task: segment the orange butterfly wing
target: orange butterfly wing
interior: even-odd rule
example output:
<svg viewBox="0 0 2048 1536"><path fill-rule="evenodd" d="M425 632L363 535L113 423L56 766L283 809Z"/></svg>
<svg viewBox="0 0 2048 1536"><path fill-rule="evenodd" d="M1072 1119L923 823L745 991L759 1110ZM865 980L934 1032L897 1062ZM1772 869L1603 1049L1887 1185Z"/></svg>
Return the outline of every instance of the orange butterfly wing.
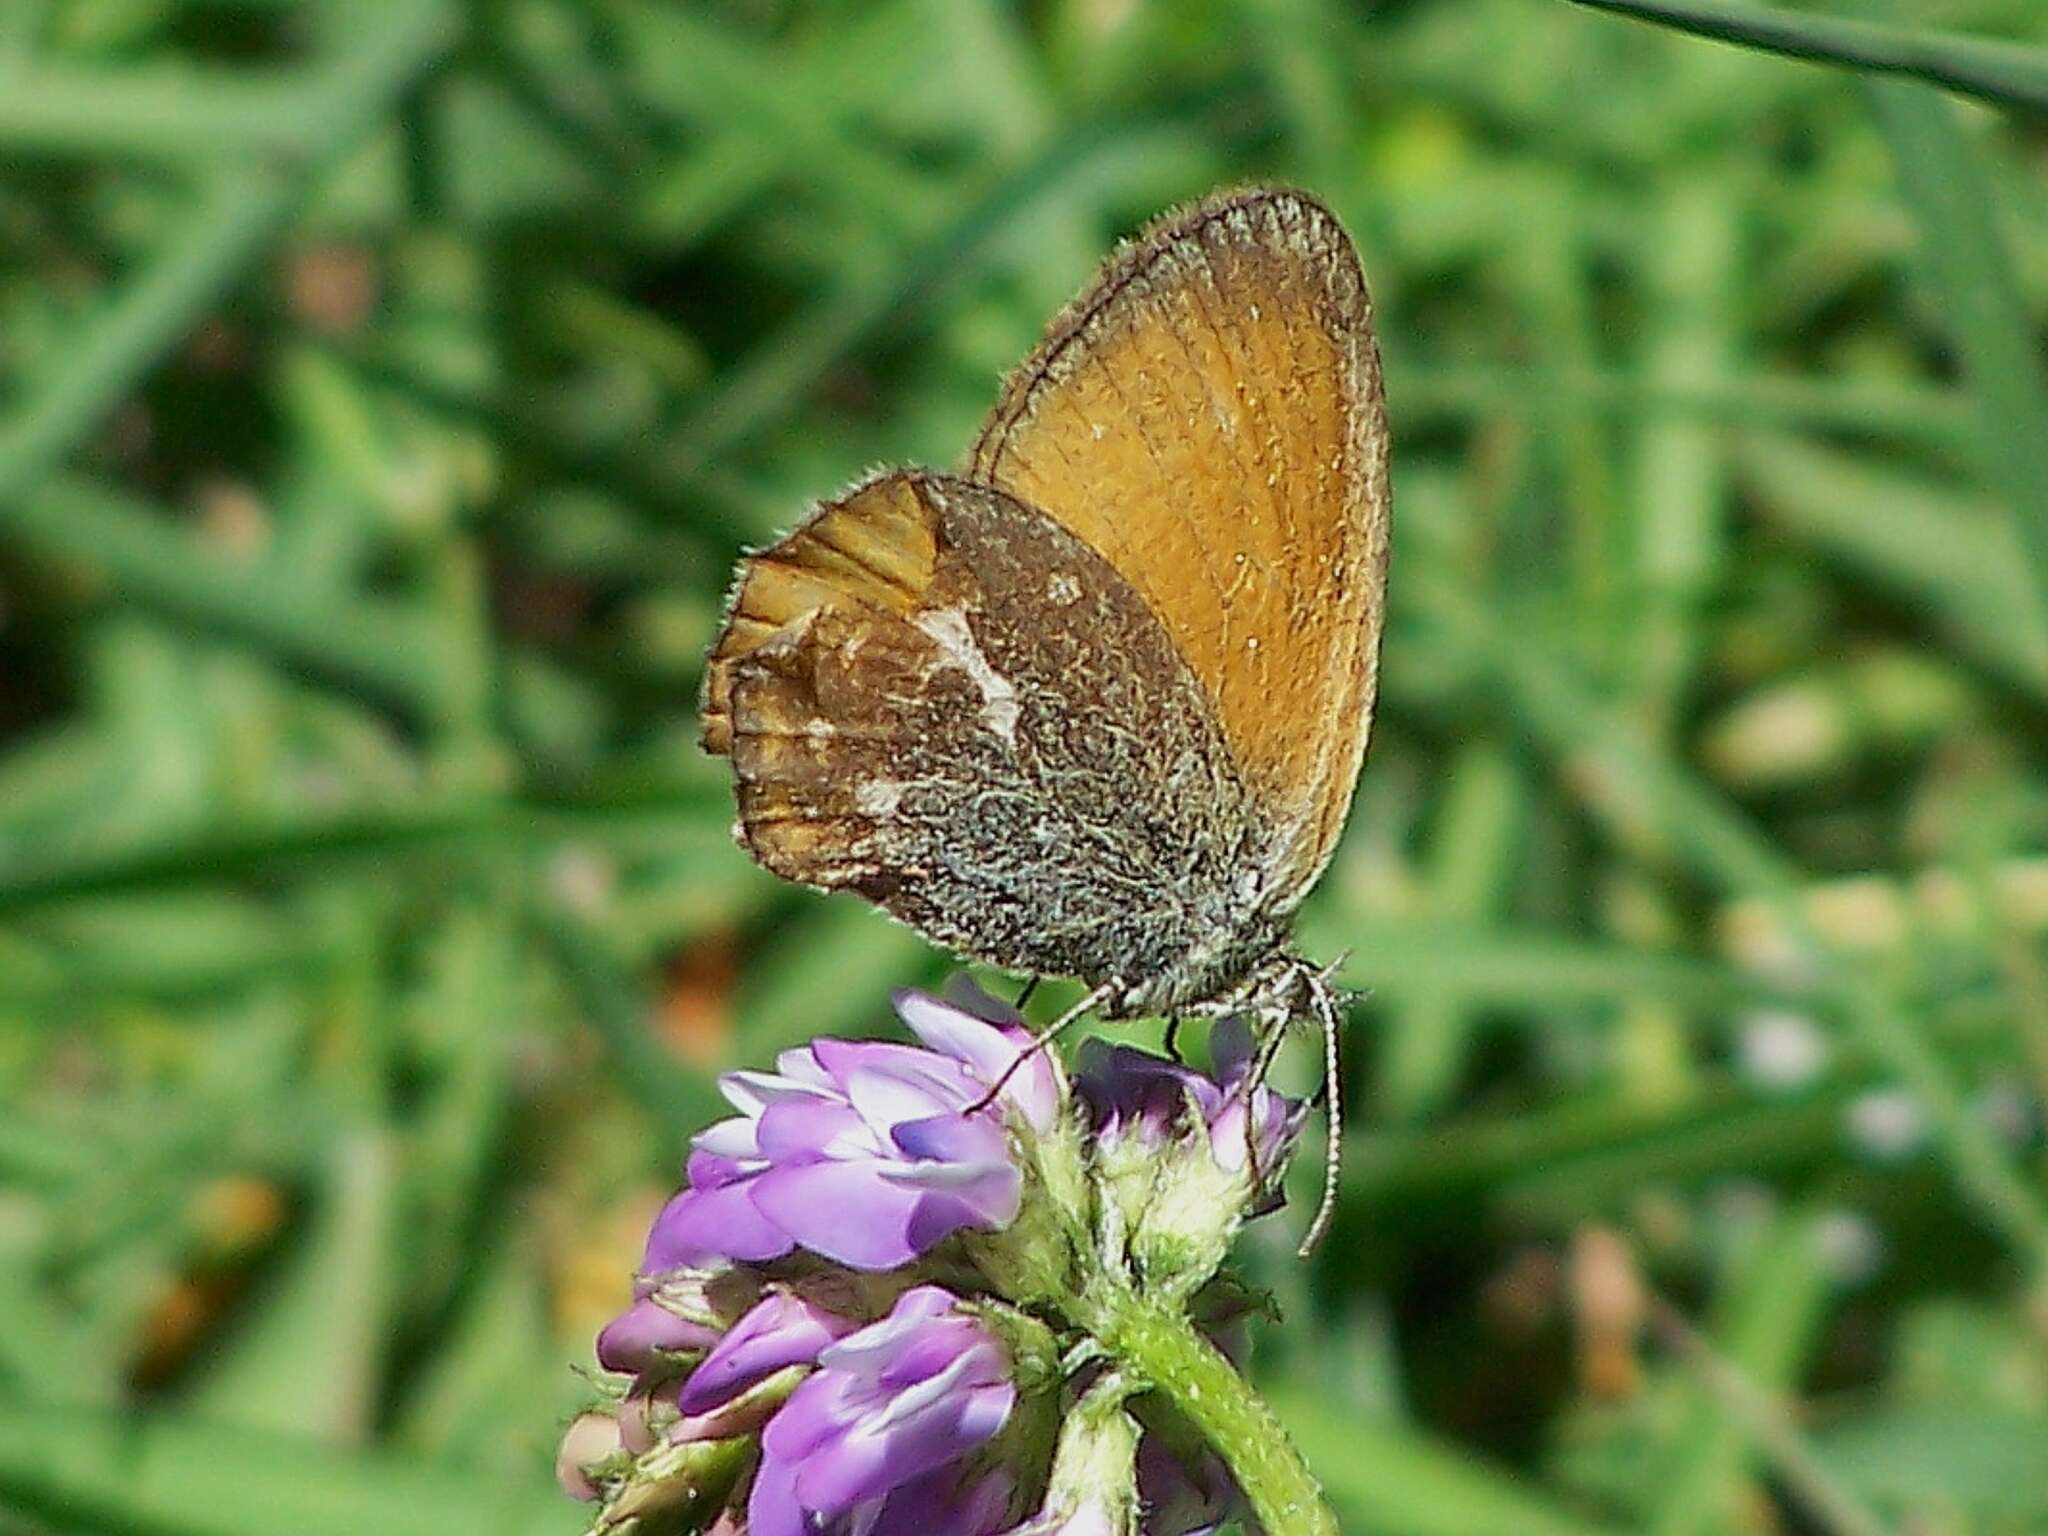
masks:
<svg viewBox="0 0 2048 1536"><path fill-rule="evenodd" d="M1209 200L1165 219L1114 258L1010 380L969 460L968 473L1041 509L1102 555L1147 601L1215 705L1224 735L1274 837L1264 852L1268 909L1290 911L1314 882L1332 853L1364 755L1374 704L1389 541L1388 434L1369 297L1353 246L1333 215L1309 195L1281 189L1254 189Z"/></svg>

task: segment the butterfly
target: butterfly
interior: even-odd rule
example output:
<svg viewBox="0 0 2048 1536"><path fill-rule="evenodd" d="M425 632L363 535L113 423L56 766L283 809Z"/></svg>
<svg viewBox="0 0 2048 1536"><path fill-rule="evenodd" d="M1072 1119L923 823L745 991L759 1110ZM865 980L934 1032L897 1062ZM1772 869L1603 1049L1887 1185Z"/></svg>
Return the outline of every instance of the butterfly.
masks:
<svg viewBox="0 0 2048 1536"><path fill-rule="evenodd" d="M1168 214L1115 254L1011 377L960 471L887 470L822 505L790 535L745 559L705 673L703 744L732 762L741 844L771 872L816 888L853 891L943 946L1010 971L1080 978L1089 991L1053 1028L1090 1009L1108 1017L1251 1014L1281 1023L1311 1013L1322 1023L1334 1140L1338 1019L1329 976L1291 948L1291 918L1331 859L1363 761L1375 700L1389 548L1389 439L1370 299L1355 249L1335 215L1307 192L1254 186ZM1305 1250L1328 1222L1329 1187Z"/></svg>

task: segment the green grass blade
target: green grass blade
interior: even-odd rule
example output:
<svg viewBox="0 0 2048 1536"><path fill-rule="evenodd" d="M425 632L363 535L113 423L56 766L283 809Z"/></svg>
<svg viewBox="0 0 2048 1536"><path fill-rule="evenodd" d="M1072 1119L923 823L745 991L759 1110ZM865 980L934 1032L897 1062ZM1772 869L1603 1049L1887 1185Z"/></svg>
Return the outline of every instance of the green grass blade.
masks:
<svg viewBox="0 0 2048 1536"><path fill-rule="evenodd" d="M1509 700L1588 794L1587 808L1627 844L1655 849L1661 842L1726 891L1764 898L1777 908L1859 1039L1927 1107L1957 1185L2035 1274L2048 1276L2048 1204L1999 1139L1968 1105L1960 1084L1901 1005L1865 967L1824 947L1798 901L1798 867L1749 820L1672 757L1649 749L1632 729L1588 690L1563 659L1529 635L1510 635L1460 593L1440 587L1424 589L1439 619L1438 642L1448 647L1475 643Z"/></svg>
<svg viewBox="0 0 2048 1536"><path fill-rule="evenodd" d="M1612 370L1586 374L1496 366L1469 369L1410 364L1400 375L1400 410L1411 425L1484 416L1542 419L1567 409L1593 411L1638 422L1667 416L1675 422L1858 433L1945 450L1967 439L1974 426L1968 402L1959 390L1899 380L1811 379L1761 371L1667 379L1636 370Z"/></svg>
<svg viewBox="0 0 2048 1536"><path fill-rule="evenodd" d="M673 858L729 857L730 836L701 798L675 789L653 803L636 794L613 801L598 797L576 802L518 801L483 795L432 796L402 808L377 807L279 822L242 817L111 846L86 839L0 842L0 912L76 896L236 878L258 871L302 875L360 861L544 850L557 839L579 838L622 849L654 848Z"/></svg>
<svg viewBox="0 0 2048 1536"><path fill-rule="evenodd" d="M1675 1006L1705 1011L1796 1000L1809 990L1697 958L1616 943L1589 943L1530 928L1446 922L1352 923L1312 914L1301 928L1306 952L1332 955L1350 946L1356 951L1341 973L1346 983L1404 1006L1419 1004L1536 1009L1655 999Z"/></svg>
<svg viewBox="0 0 2048 1536"><path fill-rule="evenodd" d="M213 174L181 233L88 329L47 377L34 381L28 409L0 426L0 531L15 498L63 459L102 416L234 281L274 235L311 181L252 166ZM324 72L319 87L307 90L301 112L308 140L320 147L304 169L320 166L351 146L376 118L453 41L453 11L439 0L379 10L382 22Z"/></svg>
<svg viewBox="0 0 2048 1536"><path fill-rule="evenodd" d="M1721 1287L1721 1312L1711 1346L1751 1386L1772 1397L1795 1391L1829 1315L1831 1298L1823 1252L1813 1217L1793 1212L1756 1237L1732 1278ZM1704 1377L1693 1382L1677 1465L1671 1468L1665 1494L1650 1525L1653 1536L1713 1536L1743 1504L1755 1449L1748 1424Z"/></svg>
<svg viewBox="0 0 2048 1536"><path fill-rule="evenodd" d="M1738 45L1795 58L1920 79L2004 105L2048 113L2048 50L1848 19L1789 13L1775 8L1737 3L1700 3L1696 0L1573 0L1580 4Z"/></svg>
<svg viewBox="0 0 2048 1536"><path fill-rule="evenodd" d="M1906 199L1920 227L1922 252L1942 301L1967 378L1977 398L1982 460L1987 479L2006 501L2032 568L2033 585L2048 609L2048 376L2040 358L2038 318L2028 307L2001 234L1984 165L1965 138L1954 107L1929 90L1896 82L1870 81L1865 91L1898 169Z"/></svg>
<svg viewBox="0 0 2048 1536"><path fill-rule="evenodd" d="M1104 165L1171 143L1176 112L1167 122L1085 123L1053 140L1033 161L997 181L965 211L914 243L886 272L855 277L839 291L821 297L751 351L683 420L659 457L662 473L684 484L781 415L862 337L913 299L929 304L935 292L962 280L1003 237L1064 186L1101 174Z"/></svg>
<svg viewBox="0 0 2048 1536"><path fill-rule="evenodd" d="M332 1444L358 1444L371 1432L387 1362L383 1356L394 1284L392 1253L399 1212L398 1153L394 1138L374 1124L363 1123L334 1144L319 1177L309 1228L266 1287L255 1312L207 1362L185 1401L195 1414L217 1423L299 1435Z"/></svg>
<svg viewBox="0 0 2048 1536"><path fill-rule="evenodd" d="M309 1536L555 1536L575 1527L576 1517L556 1490L545 1483L481 1479L471 1469L440 1467L412 1458L331 1451L304 1441L172 1416L139 1416L128 1410L97 1412L65 1408L49 1401L0 1396L0 1501L47 1515L59 1529L77 1529L80 1522L158 1536L269 1536L282 1529Z"/></svg>
<svg viewBox="0 0 2048 1536"><path fill-rule="evenodd" d="M889 990L897 986L932 983L943 962L930 946L913 933L857 903L836 900L810 909L785 927L771 950L757 959L751 979L736 995L735 1046L748 1066L766 1065L775 1053L821 1035L862 1037L885 1036L901 1032L888 1005Z"/></svg>
<svg viewBox="0 0 2048 1536"><path fill-rule="evenodd" d="M1751 1087L1730 1074L1705 1079L1682 1106L1646 1106L1611 1093L1576 1098L1529 1113L1468 1118L1450 1127L1366 1131L1347 1140L1344 1171L1345 1207L1381 1235L1407 1212L1426 1222L1479 1215L1540 1227L1566 1225L1625 1202L1647 1184L1683 1187L1732 1176L1762 1178L1795 1172L1826 1159L1841 1144L1843 1117L1850 1102L1889 1081L1882 1070L1864 1067L1826 1078L1798 1094L1759 1102ZM1975 1068L2016 1059L2012 1051L1966 1063Z"/></svg>
<svg viewBox="0 0 2048 1536"><path fill-rule="evenodd" d="M1859 577L1912 604L1915 619L1931 633L2037 698L2048 696L2048 613L2039 601L2017 530L1990 500L1965 494L1949 484L1812 442L1758 433L1740 444L1736 454L1740 475L1762 514Z"/></svg>
<svg viewBox="0 0 2048 1536"><path fill-rule="evenodd" d="M1436 841L1431 850L1431 909L1447 925L1483 930L1497 921L1508 888L1526 806L1526 793L1514 766L1493 742L1471 745L1460 755L1448 786ZM1469 1057L1476 1016L1469 1002L1459 999L1459 989L1428 985L1394 1012L1380 1050L1380 1106L1395 1120L1415 1120L1447 1104ZM1464 978L1463 967L1454 965L1429 973L1429 978ZM1374 988L1385 985L1374 965Z"/></svg>
<svg viewBox="0 0 2048 1536"><path fill-rule="evenodd" d="M1295 1388L1277 1388L1268 1395L1338 1509L1344 1530L1390 1536L1469 1536L1478 1532L1513 1532L1517 1536L1595 1536L1607 1528L1554 1505L1546 1495L1445 1442L1402 1427L1361 1418L1328 1399Z"/></svg>
<svg viewBox="0 0 2048 1536"><path fill-rule="evenodd" d="M76 563L147 605L274 650L287 664L355 684L430 721L448 709L457 690L446 635L425 613L400 607L389 600L307 594L261 566L216 554L164 512L88 480L61 476L0 509L0 525L36 553Z"/></svg>
<svg viewBox="0 0 2048 1536"><path fill-rule="evenodd" d="M292 76L253 79L242 72L172 68L84 69L44 63L14 79L0 95L0 144L11 150L86 156L118 155L181 163L209 163L240 155L296 155L305 151L305 118L295 110L314 81Z"/></svg>
<svg viewBox="0 0 2048 1536"><path fill-rule="evenodd" d="M253 168L214 175L188 217L183 232L145 272L131 282L75 345L66 349L52 375L32 382L27 410L0 425L0 531L10 527L15 499L61 462L101 417L191 325L197 315L224 291L267 242L292 205L293 184L275 173Z"/></svg>
<svg viewBox="0 0 2048 1536"><path fill-rule="evenodd" d="M646 1110L664 1141L679 1150L696 1130L727 1112L710 1075L692 1069L666 1050L650 1026L651 1005L636 974L629 972L592 925L563 915L552 920L549 933L578 1003L608 1052L616 1079Z"/></svg>

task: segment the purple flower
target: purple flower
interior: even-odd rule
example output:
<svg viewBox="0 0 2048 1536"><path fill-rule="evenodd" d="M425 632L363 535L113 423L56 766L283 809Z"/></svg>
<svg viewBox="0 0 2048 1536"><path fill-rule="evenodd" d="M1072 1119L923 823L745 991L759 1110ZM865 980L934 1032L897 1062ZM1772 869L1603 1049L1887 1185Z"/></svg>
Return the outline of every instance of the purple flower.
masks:
<svg viewBox="0 0 2048 1536"><path fill-rule="evenodd" d="M793 1366L814 1364L827 1346L855 1330L859 1325L791 1293L778 1291L768 1294L737 1323L691 1373L679 1392L678 1404L689 1439L704 1435L703 1418L729 1405L774 1374Z"/></svg>
<svg viewBox="0 0 2048 1536"><path fill-rule="evenodd" d="M1012 1490L1008 1474L996 1469L967 1476L961 1463L988 1443L1007 1422L1018 1398L1008 1353L997 1337L942 1288L927 1286L904 1293L889 1316L824 1348L817 1368L768 1424L748 1507L749 1536L907 1536L942 1530L953 1536L987 1536L1007 1523Z"/></svg>
<svg viewBox="0 0 2048 1536"><path fill-rule="evenodd" d="M1030 1037L1014 1016L977 993L955 1006L914 991L895 997L897 1011L928 1048L825 1038L779 1056L776 1073L732 1072L721 1078L721 1089L740 1114L700 1133L689 1161L688 1187L673 1199L653 1227L642 1269L646 1274L722 1260L760 1262L779 1258L799 1246L857 1269L886 1270L905 1264L960 1229L1000 1230L1019 1212L1023 1180L1011 1143L1010 1121L1043 1132L1058 1118L1062 1090L1047 1053L1024 1054ZM1005 1085L994 1104L969 1113L1000 1081Z"/></svg>
<svg viewBox="0 0 2048 1536"><path fill-rule="evenodd" d="M1083 1044L1078 1058L1077 1089L1089 1107L1096 1131L1106 1138L1129 1135L1152 1147L1178 1140L1198 1115L1217 1163L1228 1172L1246 1171L1248 1142L1262 1179L1269 1182L1288 1156L1307 1114L1307 1102L1294 1100L1263 1084L1249 1084L1257 1048L1247 1024L1235 1017L1219 1025L1211 1035L1212 1075L1148 1052L1091 1038Z"/></svg>
<svg viewBox="0 0 2048 1536"><path fill-rule="evenodd" d="M599 1333L596 1352L603 1368L636 1378L612 1410L621 1447L636 1457L664 1440L673 1444L726 1437L756 1429L794 1386L784 1380L775 1394L747 1396L751 1390L787 1366L812 1363L821 1349L874 1315L857 1289L810 1278L801 1295L784 1286L764 1291L762 1277L741 1267L681 1269L656 1277L641 1277L634 1304ZM819 1305L814 1294L823 1289L834 1305ZM841 1292L850 1317L834 1310Z"/></svg>
<svg viewBox="0 0 2048 1536"><path fill-rule="evenodd" d="M681 1268L662 1275L640 1277L634 1303L601 1331L595 1344L599 1363L606 1369L636 1378L612 1411L621 1445L629 1454L638 1455L650 1448L678 1416L676 1401L682 1376L718 1345L729 1327L753 1306L761 1288L759 1276L728 1266L713 1269Z"/></svg>
<svg viewBox="0 0 2048 1536"><path fill-rule="evenodd" d="M822 1347L860 1325L780 1292L761 1302L687 1378L640 1379L617 1408L623 1445L636 1456L662 1442L677 1445L755 1434L787 1399L804 1372L793 1368L813 1366Z"/></svg>
<svg viewBox="0 0 2048 1536"><path fill-rule="evenodd" d="M1140 1441L1137 1458L1137 1487L1146 1512L1143 1524L1144 1536L1209 1536L1244 1511L1244 1500L1220 1459L1212 1452L1201 1452L1200 1465L1192 1470L1168 1450L1156 1435L1148 1434Z"/></svg>
<svg viewBox="0 0 2048 1536"><path fill-rule="evenodd" d="M596 1342L596 1355L603 1369L626 1374L655 1373L668 1363L678 1368L691 1357L702 1354L720 1342L720 1331L709 1323L682 1315L664 1302L661 1292L651 1290L600 1332Z"/></svg>

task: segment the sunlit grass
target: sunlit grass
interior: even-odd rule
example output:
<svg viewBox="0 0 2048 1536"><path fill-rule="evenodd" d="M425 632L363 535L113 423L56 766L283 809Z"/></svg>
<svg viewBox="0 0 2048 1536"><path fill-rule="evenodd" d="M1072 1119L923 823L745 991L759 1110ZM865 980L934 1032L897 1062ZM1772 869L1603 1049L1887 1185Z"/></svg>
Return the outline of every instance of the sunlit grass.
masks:
<svg viewBox="0 0 2048 1536"><path fill-rule="evenodd" d="M0 8L0 1529L175 1533L574 1530L547 1470L589 1352L720 1069L820 1033L883 1029L887 988L943 975L945 959L861 907L783 889L730 846L725 782L693 749L696 673L736 556L877 462L949 463L1038 329L1122 232L1222 183L1301 180L1347 219L1375 284L1397 440L1397 539L1382 721L1344 848L1302 919L1310 954L1350 953L1353 1140L1337 1236L1304 1268L1284 1230L1253 1263L1289 1316L1261 1334L1257 1369L1358 1532L1595 1531L1902 1530L2021 1532L2048 1523L2043 1096L2048 1089L2048 610L2048 197L2039 168L2048 25L2028 0L1868 12L1612 4L1767 51L1733 48L1557 2L1163 4L512 2L500 5L88 0Z"/></svg>

